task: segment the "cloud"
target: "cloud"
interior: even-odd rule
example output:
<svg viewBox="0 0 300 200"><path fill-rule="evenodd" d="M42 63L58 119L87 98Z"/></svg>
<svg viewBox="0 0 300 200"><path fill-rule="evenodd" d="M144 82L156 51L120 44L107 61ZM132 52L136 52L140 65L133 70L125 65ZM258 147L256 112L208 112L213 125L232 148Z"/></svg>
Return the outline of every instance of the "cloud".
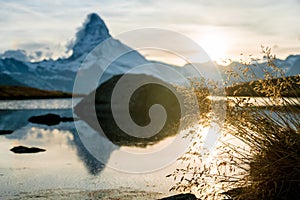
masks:
<svg viewBox="0 0 300 200"><path fill-rule="evenodd" d="M220 0L187 0L183 1L175 0L162 0L158 1L142 0L130 0L126 1L112 0L90 0L82 1L44 0L42 4L39 0L24 1L20 0L13 0L0 3L0 26L3 27L1 34L0 52L10 49L17 49L23 47L32 48L34 47L23 43L43 43L50 47L59 46L63 46L75 36L76 30L82 23L87 14L95 12L101 15L113 36L125 31L146 27L154 27L170 29L187 35L193 38L204 33L207 28L214 27L231 35L235 45L231 48L239 48L247 45L249 49L257 48L260 44L266 42L283 46L290 46L291 43L299 42L298 37L300 30L300 0L288 0L284 1L268 0L263 1L259 0L246 1L234 0L218 1Z"/></svg>

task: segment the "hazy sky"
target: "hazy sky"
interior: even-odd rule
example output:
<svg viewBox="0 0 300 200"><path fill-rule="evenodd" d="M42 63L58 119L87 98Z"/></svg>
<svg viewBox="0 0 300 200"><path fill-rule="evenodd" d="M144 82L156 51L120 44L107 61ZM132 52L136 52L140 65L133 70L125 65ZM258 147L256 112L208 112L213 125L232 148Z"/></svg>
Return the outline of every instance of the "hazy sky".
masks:
<svg viewBox="0 0 300 200"><path fill-rule="evenodd" d="M128 0L124 1L110 0L103 1L99 0L72 1L54 0L45 0L41 1L35 0L12 0L8 1L0 0L0 25L1 29L0 40L0 52L10 49L24 49L28 51L63 52L67 43L73 38L76 31L84 21L88 13L95 12L99 14L107 24L111 34L115 36L122 32L145 27L154 27L170 29L182 33L202 45L212 58L225 57L236 58L241 53L257 55L260 51L260 44L272 47L277 56L283 58L290 54L300 54L300 0L286 0L282 1L272 0L187 0Z"/></svg>

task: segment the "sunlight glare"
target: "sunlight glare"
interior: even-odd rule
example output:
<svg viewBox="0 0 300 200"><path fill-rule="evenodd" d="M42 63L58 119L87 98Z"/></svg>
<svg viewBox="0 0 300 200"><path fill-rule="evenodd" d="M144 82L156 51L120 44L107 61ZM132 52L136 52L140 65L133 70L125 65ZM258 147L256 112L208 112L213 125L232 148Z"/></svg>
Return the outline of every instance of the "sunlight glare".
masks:
<svg viewBox="0 0 300 200"><path fill-rule="evenodd" d="M202 36L197 40L198 44L205 50L211 59L215 61L219 64L222 64L222 60L228 57L227 52L228 54L229 42L229 41L225 34L215 31L210 31Z"/></svg>

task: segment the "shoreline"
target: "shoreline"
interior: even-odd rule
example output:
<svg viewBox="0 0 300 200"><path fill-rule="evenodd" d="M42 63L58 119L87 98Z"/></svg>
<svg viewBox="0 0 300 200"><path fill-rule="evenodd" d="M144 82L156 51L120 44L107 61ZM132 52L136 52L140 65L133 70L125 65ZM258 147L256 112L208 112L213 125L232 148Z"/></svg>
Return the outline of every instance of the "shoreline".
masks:
<svg viewBox="0 0 300 200"><path fill-rule="evenodd" d="M112 199L133 200L131 199L143 200L160 199L169 195L167 194L152 191L140 190L128 187L122 187L117 189L101 189L97 190L77 189L70 188L62 189L50 189L40 190L29 192L20 192L7 198L11 200L24 200L35 199L40 200L44 199L55 200L63 200L72 199L76 200L85 199Z"/></svg>
<svg viewBox="0 0 300 200"><path fill-rule="evenodd" d="M0 85L0 100L26 100L47 99L51 99L55 98L60 99L64 98L81 97L85 96L86 95L78 94L73 94L70 92L55 91L45 90L30 87L22 86L12 86Z"/></svg>

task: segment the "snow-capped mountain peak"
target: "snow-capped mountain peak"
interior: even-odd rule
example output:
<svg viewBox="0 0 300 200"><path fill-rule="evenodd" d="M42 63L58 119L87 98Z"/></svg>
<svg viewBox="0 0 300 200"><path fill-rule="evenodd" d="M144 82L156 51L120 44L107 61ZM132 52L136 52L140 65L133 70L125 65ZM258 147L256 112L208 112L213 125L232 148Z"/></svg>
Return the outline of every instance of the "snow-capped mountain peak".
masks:
<svg viewBox="0 0 300 200"><path fill-rule="evenodd" d="M93 49L101 42L106 39L110 37L109 31L103 20L96 14L92 13L87 16L87 18L85 21L82 26L76 34L76 37L74 41L71 45L71 46L73 53L71 57L76 58L77 58L85 53L89 52Z"/></svg>

